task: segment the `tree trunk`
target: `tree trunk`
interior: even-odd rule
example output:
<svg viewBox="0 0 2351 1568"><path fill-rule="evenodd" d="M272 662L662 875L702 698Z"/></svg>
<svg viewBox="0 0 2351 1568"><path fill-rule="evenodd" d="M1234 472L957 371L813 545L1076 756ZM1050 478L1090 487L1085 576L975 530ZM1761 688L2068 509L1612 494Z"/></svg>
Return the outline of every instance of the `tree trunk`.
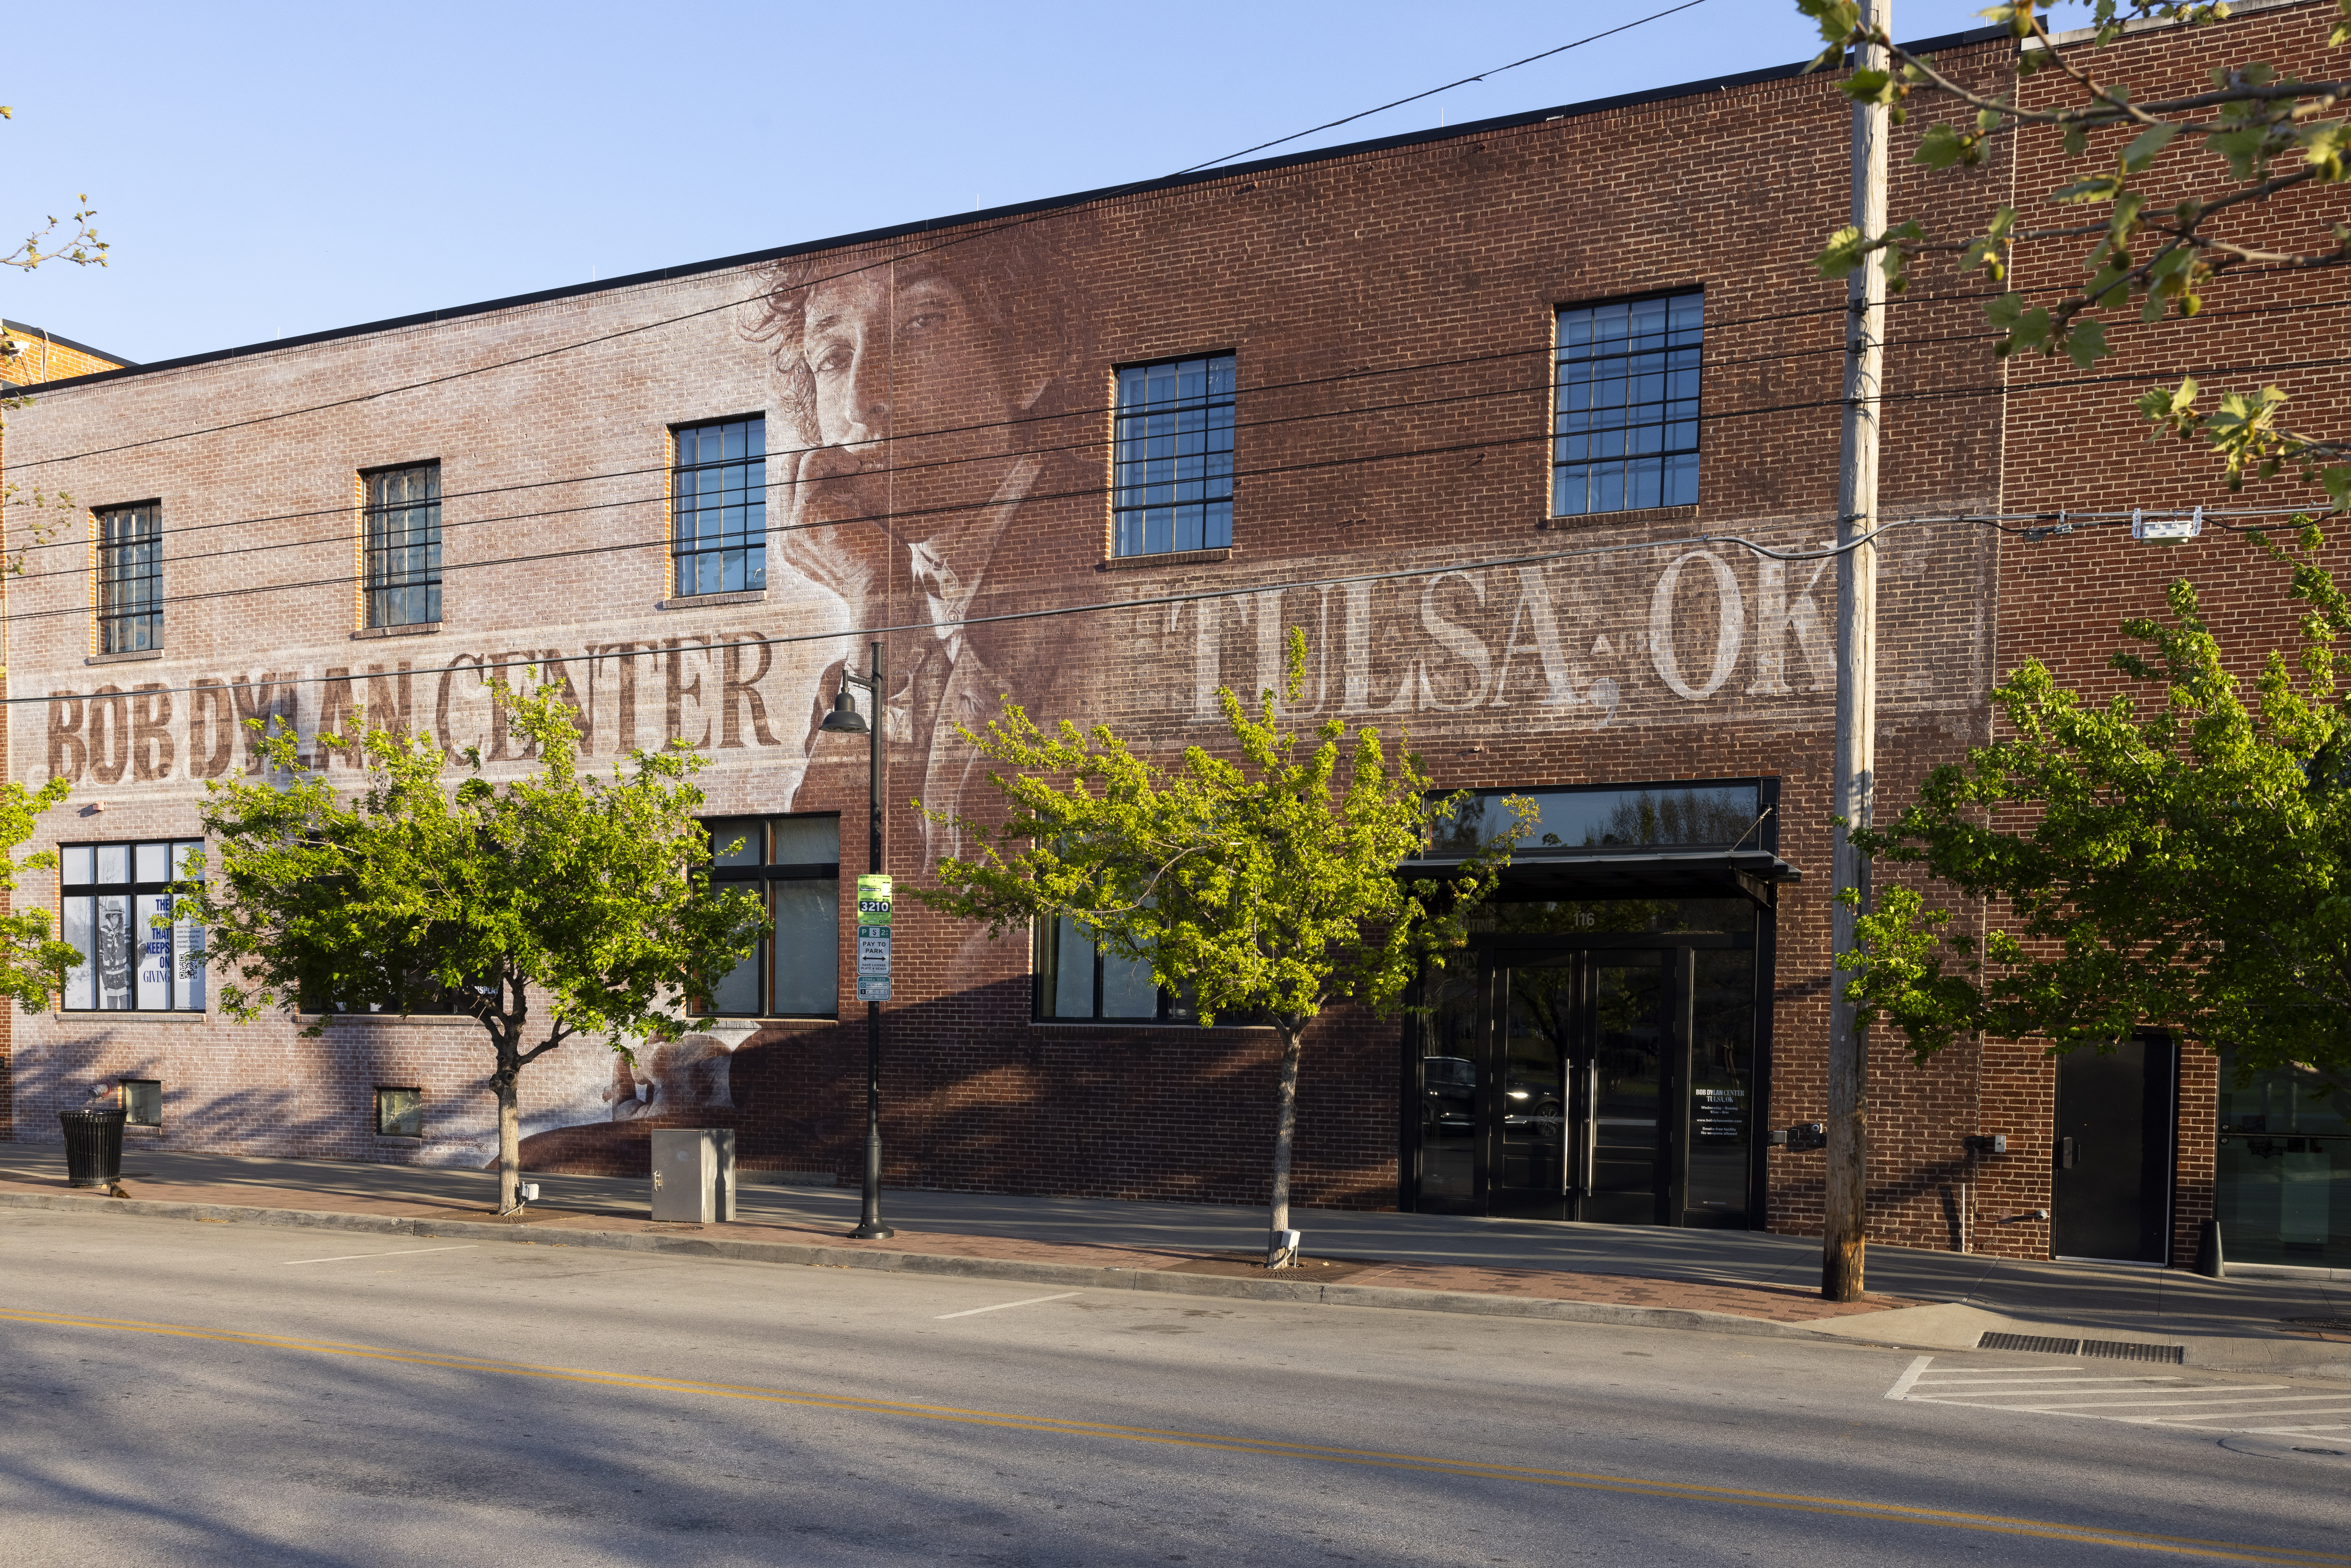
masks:
<svg viewBox="0 0 2351 1568"><path fill-rule="evenodd" d="M1289 1260L1280 1243L1280 1233L1288 1229L1290 1179L1296 1124L1296 1097L1303 1024L1296 1028L1277 1022L1282 1044L1278 1086L1278 1106L1270 1201L1267 1260L1269 1268L1288 1266Z"/></svg>
<svg viewBox="0 0 2351 1568"><path fill-rule="evenodd" d="M502 1051L498 1068L492 1080L498 1104L499 1214L514 1213L519 1207L519 1167L518 1061L510 1053Z"/></svg>

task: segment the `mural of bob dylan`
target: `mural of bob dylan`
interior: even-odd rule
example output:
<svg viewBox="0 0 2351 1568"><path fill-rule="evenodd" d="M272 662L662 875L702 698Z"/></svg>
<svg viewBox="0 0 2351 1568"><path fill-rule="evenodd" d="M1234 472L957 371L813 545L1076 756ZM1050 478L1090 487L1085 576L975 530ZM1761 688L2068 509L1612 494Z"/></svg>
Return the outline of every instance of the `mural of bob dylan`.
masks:
<svg viewBox="0 0 2351 1568"><path fill-rule="evenodd" d="M1064 254L1081 253L1090 217L1081 212L900 254L788 259L770 268L768 308L750 329L774 354L782 424L768 439L778 498L770 521L771 566L841 598L852 627L936 622L931 631L892 638L883 735L892 755L893 795L959 809L974 764L954 727L985 721L1008 693L1043 720L1089 717L1075 706L1101 680L1094 653L1108 643L1094 615L962 626L956 622L1102 598L1096 577L1071 572L1103 532L1107 377L1078 337L1083 320ZM952 829L920 827L925 861L956 850ZM814 748L811 766L863 764L842 746Z"/></svg>
<svg viewBox="0 0 2351 1568"><path fill-rule="evenodd" d="M892 767L891 797L960 810L978 772L955 726L985 723L1008 693L1043 720L1091 719L1108 617L1079 616L967 626L955 622L1105 598L1096 573L1071 570L1101 551L1110 378L1071 326L1089 317L1074 298L1064 251L1081 254L1092 219L1080 212L916 253L786 260L769 268L768 306L747 329L773 356L780 421L768 431L770 594L837 597L852 628L939 622L933 630L893 636L881 729ZM523 1140L527 1167L644 1175L655 1125L736 1126L739 1158L757 1166L820 1168L824 1132L799 1119L787 1053L737 1047L747 1030L726 1025L649 1051L634 1071L616 1061L609 1087L587 1089L562 1124ZM803 737L811 769L838 770L836 799L862 797L864 746L816 736L824 704L812 700ZM918 832L925 862L957 851L953 830L921 825L902 811L894 830ZM843 643L818 685L830 694L844 658L863 669L865 636ZM844 873L863 868L862 833L844 817Z"/></svg>

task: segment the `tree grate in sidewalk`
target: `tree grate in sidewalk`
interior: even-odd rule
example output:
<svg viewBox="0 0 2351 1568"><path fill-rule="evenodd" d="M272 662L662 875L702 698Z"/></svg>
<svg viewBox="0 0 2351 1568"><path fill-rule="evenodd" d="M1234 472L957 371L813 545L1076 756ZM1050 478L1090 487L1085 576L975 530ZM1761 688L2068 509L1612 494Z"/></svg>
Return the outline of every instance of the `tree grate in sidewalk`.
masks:
<svg viewBox="0 0 2351 1568"><path fill-rule="evenodd" d="M2028 1335L1988 1331L1980 1337L1977 1348L1981 1349L2178 1364L2184 1364L2184 1346L2132 1342L2109 1342L2058 1337Z"/></svg>

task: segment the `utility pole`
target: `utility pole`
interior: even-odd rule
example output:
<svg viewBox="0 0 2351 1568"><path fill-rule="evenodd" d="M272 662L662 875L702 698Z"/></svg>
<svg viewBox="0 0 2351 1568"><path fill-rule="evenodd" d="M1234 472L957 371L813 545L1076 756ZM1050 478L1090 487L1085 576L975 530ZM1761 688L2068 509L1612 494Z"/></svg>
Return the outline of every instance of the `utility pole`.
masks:
<svg viewBox="0 0 2351 1568"><path fill-rule="evenodd" d="M1865 828L1871 821L1874 766L1876 561L1872 536L1878 525L1878 470L1886 279L1879 255L1873 253L1848 276L1843 434L1838 488L1839 535L1836 712L1833 817ZM1822 1296L1834 1301L1857 1301L1864 1293L1866 1223L1866 1040L1852 1003L1844 998L1845 971L1834 967L1832 981L1827 1092ZM1855 104L1852 110L1851 223L1866 240L1886 233L1890 120L1884 106ZM1833 888L1857 892L1858 907L1839 901L1832 909L1833 957L1840 960L1855 950L1855 917L1868 906L1868 866L1844 827L1833 827ZM1860 25L1876 36L1890 36L1890 0L1860 0ZM1866 43L1856 51L1855 68L1886 70L1890 59L1884 47Z"/></svg>

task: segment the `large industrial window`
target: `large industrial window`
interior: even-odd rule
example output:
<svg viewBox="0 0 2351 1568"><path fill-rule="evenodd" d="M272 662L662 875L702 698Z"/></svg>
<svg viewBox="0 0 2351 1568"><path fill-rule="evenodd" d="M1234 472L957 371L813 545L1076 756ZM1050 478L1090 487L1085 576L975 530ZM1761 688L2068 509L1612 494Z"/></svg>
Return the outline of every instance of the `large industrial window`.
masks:
<svg viewBox="0 0 2351 1568"><path fill-rule="evenodd" d="M760 416L675 428L672 537L675 595L682 597L765 588L765 510L764 422Z"/></svg>
<svg viewBox="0 0 2351 1568"><path fill-rule="evenodd" d="M160 503L151 502L137 506L111 508L96 514L98 546L96 596L99 653L109 654L161 649L162 630Z"/></svg>
<svg viewBox="0 0 2351 1568"><path fill-rule="evenodd" d="M707 1002L716 1015L756 1017L835 1017L839 1001L839 817L827 815L715 819L708 821L714 854L709 874L715 887L749 889L767 904L770 924L758 948L716 987Z"/></svg>
<svg viewBox="0 0 2351 1568"><path fill-rule="evenodd" d="M1698 496L1699 413L1703 292L1558 310L1552 515L1564 517L1695 503Z"/></svg>
<svg viewBox="0 0 2351 1568"><path fill-rule="evenodd" d="M1117 371L1113 537L1115 556L1125 557L1227 548L1232 544L1235 356L1227 354L1125 368Z"/></svg>
<svg viewBox="0 0 2351 1568"><path fill-rule="evenodd" d="M187 874L187 858L202 849L201 841L66 844L60 847L61 939L81 956L65 973L61 1006L67 1010L204 1010L204 931L196 922L177 919L169 886Z"/></svg>
<svg viewBox="0 0 2351 1568"><path fill-rule="evenodd" d="M367 625L373 627L435 624L442 620L441 486L439 464L425 464L365 475L364 542Z"/></svg>

